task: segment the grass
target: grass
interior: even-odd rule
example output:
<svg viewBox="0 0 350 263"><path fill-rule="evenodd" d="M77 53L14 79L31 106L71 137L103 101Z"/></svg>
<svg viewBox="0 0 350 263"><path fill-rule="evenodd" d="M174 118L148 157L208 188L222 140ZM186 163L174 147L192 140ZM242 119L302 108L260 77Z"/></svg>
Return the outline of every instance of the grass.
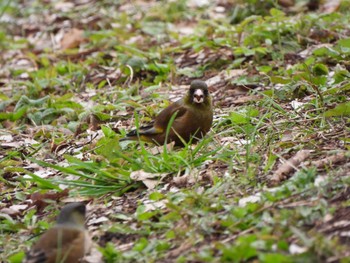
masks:
<svg viewBox="0 0 350 263"><path fill-rule="evenodd" d="M349 90L349 70L348 1L342 1L336 12L308 11L304 1L300 1L292 8L282 7L272 0L259 7L253 0L233 4L221 5L213 1L203 6L194 6L188 1L147 1L132 5L126 1L115 2L106 0L87 4L66 3L71 8L52 2L23 3L19 1L8 1L0 6L0 86L0 186L2 199L0 203L0 259L5 262L20 262L39 234L48 229L63 204L74 199L89 203L88 227L107 262L349 262L349 227L345 224L349 210ZM215 113L213 127L207 136L196 144L178 148L119 141L130 129L148 122L172 101L182 96L191 80L196 78L206 80L213 96ZM294 170L272 187L271 178L280 166L302 149L311 151L308 157L295 165ZM147 188L145 181L134 180L131 175L136 172L145 173L155 184L154 188ZM62 34L76 42L70 49L59 48ZM67 24L84 31L82 39L67 31Z"/></svg>

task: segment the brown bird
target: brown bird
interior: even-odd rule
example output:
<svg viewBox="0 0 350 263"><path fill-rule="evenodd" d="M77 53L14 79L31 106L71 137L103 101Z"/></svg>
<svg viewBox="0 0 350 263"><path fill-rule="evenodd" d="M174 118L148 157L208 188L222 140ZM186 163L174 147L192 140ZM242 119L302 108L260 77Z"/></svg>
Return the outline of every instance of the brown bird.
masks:
<svg viewBox="0 0 350 263"><path fill-rule="evenodd" d="M40 238L28 253L23 263L78 263L90 251L92 244L91 239L84 225L85 221L86 207L83 203L71 203L63 207L58 217L56 225L43 234Z"/></svg>
<svg viewBox="0 0 350 263"><path fill-rule="evenodd" d="M159 114L150 125L140 127L139 130L133 130L128 133L126 138L121 139L120 141L131 140L138 140L155 143L159 145L164 144L164 142L175 142L175 146L182 146L186 143L194 143L200 139L210 130L213 119L213 115L212 100L208 90L207 84L203 81L199 80L193 80L187 93L182 99L181 99L170 105L162 111ZM168 136L166 135L167 127L173 115L175 115Z"/></svg>

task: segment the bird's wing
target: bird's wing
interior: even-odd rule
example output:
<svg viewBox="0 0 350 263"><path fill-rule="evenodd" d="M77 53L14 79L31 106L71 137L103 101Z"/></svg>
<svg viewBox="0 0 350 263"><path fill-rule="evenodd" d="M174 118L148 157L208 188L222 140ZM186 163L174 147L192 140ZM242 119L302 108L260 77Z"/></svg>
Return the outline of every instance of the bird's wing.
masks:
<svg viewBox="0 0 350 263"><path fill-rule="evenodd" d="M137 138L138 134L142 134L146 133L151 130L152 130L154 123L154 121L145 126L141 126L138 131L137 129L132 130L126 134L126 138L123 138L119 140L122 141L128 140L133 137ZM149 133L151 133L150 131Z"/></svg>
<svg viewBox="0 0 350 263"><path fill-rule="evenodd" d="M125 138L119 140L122 141L133 139L141 138L145 141L152 141L151 137L163 134L166 130L168 124L172 117L176 112L176 116L174 122L175 123L183 116L187 113L187 109L184 105L183 100L178 100L160 112L153 122L145 126L143 126L138 129L133 130L128 133Z"/></svg>
<svg viewBox="0 0 350 263"><path fill-rule="evenodd" d="M79 259L79 257L83 257L84 254L85 232L80 230L74 229L68 229L52 228L47 231L39 240L32 249L32 250L27 253L24 263L37 263L52 262L56 262L57 255L62 258L67 258L67 259L71 257Z"/></svg>
<svg viewBox="0 0 350 263"><path fill-rule="evenodd" d="M157 134L165 132L168 125L173 115L176 114L174 121L174 123L179 121L186 113L188 110L187 108L183 106L182 101L178 101L163 110L156 118L153 127L146 131L149 133L150 132Z"/></svg>

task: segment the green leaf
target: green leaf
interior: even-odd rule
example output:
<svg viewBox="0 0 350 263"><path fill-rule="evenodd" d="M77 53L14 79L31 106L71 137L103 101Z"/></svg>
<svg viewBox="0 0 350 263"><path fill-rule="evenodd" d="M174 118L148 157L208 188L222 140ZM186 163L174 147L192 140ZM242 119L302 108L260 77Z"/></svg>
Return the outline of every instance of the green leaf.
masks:
<svg viewBox="0 0 350 263"><path fill-rule="evenodd" d="M142 31L146 33L147 34L159 37L161 35L165 33L166 29L166 23L162 22L155 21L151 21L149 22L143 22L142 25Z"/></svg>
<svg viewBox="0 0 350 263"><path fill-rule="evenodd" d="M23 260L25 256L25 253L22 251L21 251L17 253L12 255L7 259L9 261L7 262L14 263L21 263Z"/></svg>
<svg viewBox="0 0 350 263"><path fill-rule="evenodd" d="M39 188L50 189L54 189L59 191L63 191L57 185L50 182L50 180L42 178L36 175L35 174L28 171L25 173L31 177L31 179L23 178L23 180L28 180L33 182L37 184L41 187Z"/></svg>
<svg viewBox="0 0 350 263"><path fill-rule="evenodd" d="M230 114L230 118L233 123L238 124L245 124L249 123L249 122L248 118L244 115L240 113L235 112L231 112Z"/></svg>
<svg viewBox="0 0 350 263"><path fill-rule="evenodd" d="M251 49L246 47L237 47L234 51L234 55L239 56L243 55L246 56L251 56L256 54L255 49Z"/></svg>
<svg viewBox="0 0 350 263"><path fill-rule="evenodd" d="M285 15L286 14L282 11L278 9L274 8L273 7L270 11L270 14L275 17L281 17Z"/></svg>
<svg viewBox="0 0 350 263"><path fill-rule="evenodd" d="M278 76L271 76L270 80L271 80L272 83L279 84L287 84L291 82L291 79L289 78Z"/></svg>
<svg viewBox="0 0 350 263"><path fill-rule="evenodd" d="M340 69L336 70L334 75L333 78L335 82L335 83L339 83L345 80L347 80L350 78L350 74L349 71L348 71L344 69Z"/></svg>
<svg viewBox="0 0 350 263"><path fill-rule="evenodd" d="M116 136L116 134L110 127L103 125L102 124L101 128L103 132L105 137L108 138L115 138Z"/></svg>
<svg viewBox="0 0 350 263"><path fill-rule="evenodd" d="M106 137L102 138L98 141L96 145L97 147L95 150L96 153L103 156L109 160L110 161L111 161L119 157L121 155L118 153L120 150L120 145L118 140L116 138L114 133L114 137L110 138Z"/></svg>
<svg viewBox="0 0 350 263"><path fill-rule="evenodd" d="M342 39L338 41L338 46L343 53L350 53L350 38L346 38L348 39Z"/></svg>
<svg viewBox="0 0 350 263"><path fill-rule="evenodd" d="M156 246L156 250L159 251L164 251L168 250L171 246L169 242L165 242L160 240Z"/></svg>
<svg viewBox="0 0 350 263"><path fill-rule="evenodd" d="M321 48L314 50L313 53L315 56L324 56L337 57L341 54L339 52L332 48L328 47L321 47Z"/></svg>
<svg viewBox="0 0 350 263"><path fill-rule="evenodd" d="M148 241L146 238L142 238L138 240L135 244L133 248L133 250L138 251L143 251L147 246L149 242Z"/></svg>
<svg viewBox="0 0 350 263"><path fill-rule="evenodd" d="M258 71L266 74L269 73L273 68L271 66L264 65L262 66L257 67L257 69L260 70Z"/></svg>
<svg viewBox="0 0 350 263"><path fill-rule="evenodd" d="M109 242L103 247L100 247L98 248L101 252L103 255L105 262L108 263L114 262L118 262L120 261L119 259L121 256L121 252L118 251L113 243Z"/></svg>
<svg viewBox="0 0 350 263"><path fill-rule="evenodd" d="M317 86L321 86L326 85L327 81L327 76L317 76L319 77L315 77L311 78L311 82Z"/></svg>
<svg viewBox="0 0 350 263"><path fill-rule="evenodd" d="M18 101L15 107L15 111L24 106L35 106L33 107L41 106L47 101L48 101L50 97L48 96L43 97L36 100L32 99L29 99L27 96L23 95Z"/></svg>
<svg viewBox="0 0 350 263"><path fill-rule="evenodd" d="M252 245L252 243L256 241L256 236L254 235L247 235L239 237L236 241L235 241L231 247L225 248L222 252L222 259L227 262L245 262L254 257L257 255L257 250Z"/></svg>
<svg viewBox="0 0 350 263"><path fill-rule="evenodd" d="M334 108L325 112L325 117L340 116L346 116L350 115L350 102L346 102L338 105Z"/></svg>
<svg viewBox="0 0 350 263"><path fill-rule="evenodd" d="M159 192L154 192L149 195L150 200L152 200L156 201L160 200L164 198L164 195Z"/></svg>
<svg viewBox="0 0 350 263"><path fill-rule="evenodd" d="M11 113L4 112L0 112L0 120L6 120L15 121L19 119L24 116L27 111L28 107L27 106L23 106L23 107L17 109L15 112Z"/></svg>
<svg viewBox="0 0 350 263"><path fill-rule="evenodd" d="M145 59L137 56L133 56L133 57L129 59L126 63L126 64L130 66L135 70L137 71L141 69L145 68L147 61L146 59Z"/></svg>
<svg viewBox="0 0 350 263"><path fill-rule="evenodd" d="M259 257L260 262L265 263L277 263L275 262L282 263L287 263L294 262L289 256L281 254L273 253L267 253L265 254L260 254Z"/></svg>
<svg viewBox="0 0 350 263"><path fill-rule="evenodd" d="M154 211L151 212L146 212L138 214L137 213L137 218L138 220L143 221L147 220L151 218L158 213Z"/></svg>
<svg viewBox="0 0 350 263"><path fill-rule="evenodd" d="M321 63L317 64L313 67L313 73L317 76L328 75L329 71L327 66L323 64L319 64Z"/></svg>

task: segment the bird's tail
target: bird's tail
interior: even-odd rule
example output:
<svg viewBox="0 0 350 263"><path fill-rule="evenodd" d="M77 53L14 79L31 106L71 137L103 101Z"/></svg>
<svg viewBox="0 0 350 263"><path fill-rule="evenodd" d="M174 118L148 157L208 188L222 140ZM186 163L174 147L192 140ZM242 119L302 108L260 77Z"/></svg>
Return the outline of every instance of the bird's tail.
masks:
<svg viewBox="0 0 350 263"><path fill-rule="evenodd" d="M126 134L126 137L132 137L137 136L137 130L135 129L133 130L132 130Z"/></svg>
<svg viewBox="0 0 350 263"><path fill-rule="evenodd" d="M124 138L119 139L119 142L131 140L137 140L138 136L137 134L137 130L135 129L136 130L132 130L126 134L126 137Z"/></svg>
<svg viewBox="0 0 350 263"><path fill-rule="evenodd" d="M149 125L140 127L138 131L137 129L132 130L126 134L126 137L119 140L120 141L134 140L138 140L140 139L144 141L152 141L151 137L156 134L159 133L153 126L153 124L151 124Z"/></svg>

